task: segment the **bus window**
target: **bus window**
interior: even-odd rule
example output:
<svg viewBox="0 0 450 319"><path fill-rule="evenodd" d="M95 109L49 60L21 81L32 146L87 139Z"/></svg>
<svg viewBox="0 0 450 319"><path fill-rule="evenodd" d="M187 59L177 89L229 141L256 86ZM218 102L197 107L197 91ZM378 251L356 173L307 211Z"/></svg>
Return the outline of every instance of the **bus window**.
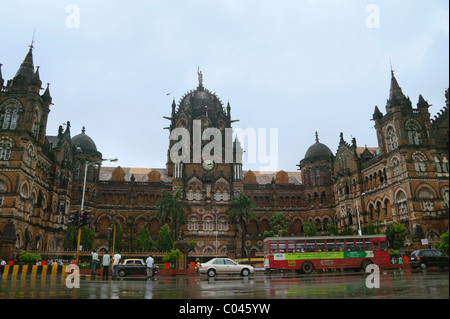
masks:
<svg viewBox="0 0 450 319"><path fill-rule="evenodd" d="M297 252L305 252L305 245L304 240L298 240L297 243Z"/></svg>
<svg viewBox="0 0 450 319"><path fill-rule="evenodd" d="M307 250L305 251L309 252L313 252L317 251L315 249L315 241L313 240L306 240L306 246Z"/></svg>
<svg viewBox="0 0 450 319"><path fill-rule="evenodd" d="M387 245L387 241L383 241L379 242L381 243L381 249L382 251L386 251L388 250Z"/></svg>
<svg viewBox="0 0 450 319"><path fill-rule="evenodd" d="M286 251L286 243L285 241L281 241L280 243L279 241L279 252L281 253L285 253Z"/></svg>
<svg viewBox="0 0 450 319"><path fill-rule="evenodd" d="M377 241L373 242L373 250L379 250L380 249L379 246L379 242L375 242Z"/></svg>
<svg viewBox="0 0 450 319"><path fill-rule="evenodd" d="M363 239L356 239L356 250L359 251L364 251L364 244Z"/></svg>
<svg viewBox="0 0 450 319"><path fill-rule="evenodd" d="M328 252L329 251L335 251L335 245L334 240L328 239L326 242Z"/></svg>
<svg viewBox="0 0 450 319"><path fill-rule="evenodd" d="M325 245L324 240L317 240L316 243L316 251L325 251Z"/></svg>
<svg viewBox="0 0 450 319"><path fill-rule="evenodd" d="M291 240L289 240L288 243L288 252L291 253L295 252L295 241Z"/></svg>
<svg viewBox="0 0 450 319"><path fill-rule="evenodd" d="M344 251L344 241L341 239L337 239L336 242L336 250L339 251Z"/></svg>
<svg viewBox="0 0 450 319"><path fill-rule="evenodd" d="M346 241L346 247L347 251L354 251L355 249L354 243L352 238L350 241L350 239Z"/></svg>
<svg viewBox="0 0 450 319"><path fill-rule="evenodd" d="M270 252L273 253L277 253L278 251L277 242L275 241L271 241L270 246Z"/></svg>
<svg viewBox="0 0 450 319"><path fill-rule="evenodd" d="M372 247L371 238L366 238L365 240L365 244L366 250L372 250Z"/></svg>
<svg viewBox="0 0 450 319"><path fill-rule="evenodd" d="M268 252L268 242L264 242L264 253L267 254Z"/></svg>

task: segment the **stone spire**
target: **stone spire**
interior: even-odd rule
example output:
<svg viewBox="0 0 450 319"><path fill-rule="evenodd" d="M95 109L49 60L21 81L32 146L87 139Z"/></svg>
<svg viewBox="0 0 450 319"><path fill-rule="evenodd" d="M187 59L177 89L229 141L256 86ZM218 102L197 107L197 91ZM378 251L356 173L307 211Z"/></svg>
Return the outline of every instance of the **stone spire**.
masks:
<svg viewBox="0 0 450 319"><path fill-rule="evenodd" d="M29 47L31 47L30 48L25 58L19 68L14 78L16 78L19 76L23 76L25 80L28 80L32 78L35 73L34 70L33 56L32 52L33 48L34 48L32 43Z"/></svg>

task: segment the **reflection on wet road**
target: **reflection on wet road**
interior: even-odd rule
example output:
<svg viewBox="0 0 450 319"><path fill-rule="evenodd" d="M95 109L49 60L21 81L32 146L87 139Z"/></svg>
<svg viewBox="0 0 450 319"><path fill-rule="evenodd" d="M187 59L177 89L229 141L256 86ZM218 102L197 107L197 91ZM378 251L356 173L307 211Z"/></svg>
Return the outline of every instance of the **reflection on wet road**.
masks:
<svg viewBox="0 0 450 319"><path fill-rule="evenodd" d="M66 288L66 277L38 278L11 278L0 280L0 299L47 299L52 298L75 299L255 299L315 299L319 298L348 299L356 298L373 299L393 298L412 299L449 299L449 270L438 270L417 271L407 270L384 271L380 273L380 288L367 288L366 279L369 274L361 272L353 273L316 273L311 275L285 274L279 274L265 275L260 273L249 278L233 277L221 277L214 279L203 277L160 277L154 280L147 280L141 277L119 279L115 281L90 280L83 278L80 282L80 288Z"/></svg>

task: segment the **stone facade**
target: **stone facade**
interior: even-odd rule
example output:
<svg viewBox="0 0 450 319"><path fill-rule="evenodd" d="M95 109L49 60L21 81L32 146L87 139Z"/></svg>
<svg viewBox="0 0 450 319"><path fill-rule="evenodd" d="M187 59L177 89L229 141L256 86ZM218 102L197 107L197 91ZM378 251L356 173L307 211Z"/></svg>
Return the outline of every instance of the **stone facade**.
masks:
<svg viewBox="0 0 450 319"><path fill-rule="evenodd" d="M101 167L102 155L84 129L77 135L71 138L70 123L60 127L56 136L46 135L47 121L52 103L48 85L42 95L38 68L34 69L31 47L15 76L5 84L0 71L0 258L9 259L21 249L61 252L68 217L70 210L90 210L94 213L95 249L108 248L108 229L114 221L121 224L126 240L131 244L142 227L147 227L155 241L162 225L157 216L157 203L164 191L181 190L185 201L193 207L182 230L186 241L196 242L196 256L241 255L241 227L229 222L227 210L231 204L231 198L241 192L252 198L255 205L255 218L245 222L245 255L254 256L262 253L263 233L270 229L269 219L277 212L283 212L289 221L289 235L302 235L305 222L315 222L318 234L325 234L330 223L335 223L342 229L347 226L356 233L360 228L363 232L370 222L376 222L381 229L394 222L403 222L408 230L407 243L408 248L420 247L420 240L426 238L430 243L438 241L440 234L448 231L449 171L448 89L446 93L446 105L434 119L430 119L427 102L420 96L416 108L412 108L409 98L405 97L393 73L385 115L376 106L373 116L378 142L377 147L357 147L355 138L348 144L342 135L336 155L317 138L299 162L299 172L260 172L244 171L239 161L240 148L239 141L226 140L226 130L232 127L230 103L225 108L218 96L203 87L203 77L199 71L198 87L186 93L178 103L172 103L168 129L172 132L176 129L188 131L190 158L175 163L170 153L179 141L179 135L168 141L167 160L166 168ZM224 138L219 144L222 149L221 158L213 158L209 163L195 157L194 135L208 128L216 128ZM232 148L232 162L225 160L227 146ZM201 140L200 149L208 145ZM87 188L83 197L83 181Z"/></svg>

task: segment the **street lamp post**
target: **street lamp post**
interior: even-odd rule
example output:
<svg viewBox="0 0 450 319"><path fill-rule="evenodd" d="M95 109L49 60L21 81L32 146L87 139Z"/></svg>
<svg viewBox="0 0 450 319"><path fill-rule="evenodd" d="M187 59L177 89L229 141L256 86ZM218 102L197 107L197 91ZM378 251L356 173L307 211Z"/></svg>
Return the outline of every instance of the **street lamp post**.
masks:
<svg viewBox="0 0 450 319"><path fill-rule="evenodd" d="M81 214L83 213L84 207L85 194L87 175L88 166L91 165L95 166L101 164L101 162L105 161L116 162L118 161L117 157L116 159L101 159L101 161L96 161L88 162L85 158L85 166L84 177L82 195L81 205L80 209L80 213L79 215L81 219ZM78 264L79 259L79 255L81 236L81 227L79 224L78 229L78 233L76 257L76 264ZM79 146L76 151L79 153L82 153L82 150Z"/></svg>
<svg viewBox="0 0 450 319"><path fill-rule="evenodd" d="M360 214L359 209L358 202L356 199L356 206L358 222L358 235L361 236L362 236L362 233L360 219ZM361 196L362 199L365 195L365 193L362 193Z"/></svg>

